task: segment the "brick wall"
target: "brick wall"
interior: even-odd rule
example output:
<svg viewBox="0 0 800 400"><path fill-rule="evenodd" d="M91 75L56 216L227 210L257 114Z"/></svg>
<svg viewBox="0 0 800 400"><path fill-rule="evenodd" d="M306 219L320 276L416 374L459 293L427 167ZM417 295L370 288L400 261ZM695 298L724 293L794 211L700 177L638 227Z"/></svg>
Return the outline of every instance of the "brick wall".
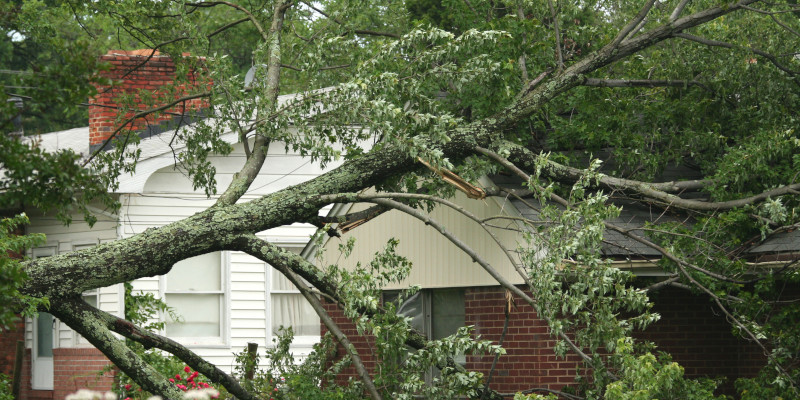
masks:
<svg viewBox="0 0 800 400"><path fill-rule="evenodd" d="M719 394L734 394L733 381L739 377L753 376L764 365L764 358L756 346L732 335L730 326L722 315L713 308L707 299L679 289L667 288L652 296L656 311L663 317L645 332L637 334L641 339L655 342L660 350L670 352L674 360L684 366L687 377L706 377L727 376L728 380L720 387ZM545 323L537 317L534 309L519 299L515 299L516 306L511 311L508 330L503 345L508 353L499 359L491 380L491 387L502 393L510 393L532 388L543 388L559 390L574 383L576 369L580 364L578 357L570 354L566 359L558 358L552 350L555 341L549 334ZM475 334L497 343L501 337L505 316L505 291L499 287L466 288L465 295L465 323L475 326ZM366 337L355 335L355 327L334 304L326 303L326 309L344 332L349 335L370 370L375 366L371 348L374 342ZM488 376L493 357L468 356L466 369L482 372ZM350 368L345 375L355 377L354 369ZM338 354L345 354L341 347Z"/></svg>
<svg viewBox="0 0 800 400"><path fill-rule="evenodd" d="M174 82L176 67L170 57L148 49L128 51L112 50L101 57L101 61L109 62L111 70L101 73L105 77L112 79L115 83L111 86L97 86L98 95L91 99L89 109L90 145L96 146L102 144L114 131L118 125L116 121L119 96L126 94L141 94L148 97L157 98L156 105L161 105L187 94L202 91L202 88L180 89L174 94L167 94L164 86ZM135 132L151 130L155 133L171 127L169 122L184 117L184 123L189 123L198 110L207 106L205 99L193 99L181 103L159 114L136 119L122 128ZM152 107L140 103L137 110L126 113L123 122L139 111ZM191 74L187 77L192 85L197 85L197 74Z"/></svg>
<svg viewBox="0 0 800 400"><path fill-rule="evenodd" d="M94 348L59 348L54 350L54 395L56 399L62 399L67 395L81 389L89 389L99 391L107 391L111 389L114 374L112 369L101 376L99 373L112 363L98 350Z"/></svg>
<svg viewBox="0 0 800 400"><path fill-rule="evenodd" d="M326 310L337 325L353 344L356 348L361 359L368 371L373 372L376 366L376 359L372 356L375 352L373 350L375 341L373 337L358 334L355 324L345 317L340 308L335 304L326 299L323 299L323 304ZM355 368L351 365L344 370L342 374L343 377L358 377ZM341 356L347 354L342 346L338 346L337 350L337 354ZM322 324L321 333L323 336L327 331L326 327Z"/></svg>
<svg viewBox="0 0 800 400"><path fill-rule="evenodd" d="M509 319L508 329L503 344L508 354L499 357L490 385L493 389L502 393L511 393L533 388L545 388L559 390L574 382L576 367L580 365L578 357L571 355L564 359L557 357L552 349L556 341L550 336L545 322L538 318L533 308L515 296ZM482 288L467 288L465 295L465 304L466 324L475 326L475 333L483 339L498 343L501 337L505 320L505 290L499 287L484 287ZM482 372L488 377L493 357L474 357L467 358L467 369Z"/></svg>
<svg viewBox="0 0 800 400"><path fill-rule="evenodd" d="M0 332L0 373L4 374L10 377L13 375L13 370L15 359L17 341L24 340L24 321L20 318L14 326L12 330L4 331Z"/></svg>
<svg viewBox="0 0 800 400"><path fill-rule="evenodd" d="M720 386L719 393L733 395L735 391L733 384L738 377L752 377L759 371L766 361L759 347L754 344L733 335L731 326L721 312L717 309L704 296L695 296L687 291L675 288L667 288L649 295L655 305L653 310L661 315L661 319L646 331L638 334L639 338L656 343L659 350L671 353L673 360L685 367L685 374L690 377L708 377L724 376L728 379Z"/></svg>

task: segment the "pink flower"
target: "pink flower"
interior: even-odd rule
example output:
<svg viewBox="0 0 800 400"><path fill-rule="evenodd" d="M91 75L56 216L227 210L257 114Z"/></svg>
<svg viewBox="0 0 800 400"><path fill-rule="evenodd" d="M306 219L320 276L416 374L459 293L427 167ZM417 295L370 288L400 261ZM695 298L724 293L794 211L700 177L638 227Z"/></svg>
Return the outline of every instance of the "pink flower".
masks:
<svg viewBox="0 0 800 400"><path fill-rule="evenodd" d="M173 383L175 382L175 379L171 378L168 379L168 380Z"/></svg>
<svg viewBox="0 0 800 400"><path fill-rule="evenodd" d="M179 381L182 380L181 376L178 374L175 375L175 380Z"/></svg>
<svg viewBox="0 0 800 400"><path fill-rule="evenodd" d="M196 371L192 373L190 377L193 379L197 377L199 374L200 373Z"/></svg>
<svg viewBox="0 0 800 400"><path fill-rule="evenodd" d="M191 369L188 365L184 367L184 372L188 373L192 370Z"/></svg>
<svg viewBox="0 0 800 400"><path fill-rule="evenodd" d="M126 397L125 400L133 400L129 397Z"/></svg>
<svg viewBox="0 0 800 400"><path fill-rule="evenodd" d="M126 384L125 387L124 387L126 391L131 389L132 385L130 384Z"/></svg>

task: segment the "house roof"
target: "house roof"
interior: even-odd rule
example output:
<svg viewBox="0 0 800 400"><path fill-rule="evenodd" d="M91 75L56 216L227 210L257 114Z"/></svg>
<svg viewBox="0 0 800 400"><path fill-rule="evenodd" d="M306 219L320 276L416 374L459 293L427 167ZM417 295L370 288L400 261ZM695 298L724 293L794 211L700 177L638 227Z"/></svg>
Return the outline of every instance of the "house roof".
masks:
<svg viewBox="0 0 800 400"><path fill-rule="evenodd" d="M642 228L648 223L652 224L675 223L692 223L690 217L683 217L667 213L660 207L628 199L611 197L609 202L622 208L619 216L607 221L624 229L628 229L631 233L643 236L648 236ZM661 257L661 253L616 231L605 230L601 250L604 256L613 257L635 257L646 258ZM800 230L780 233L771 236L762 243L750 250L751 254L761 256L772 253L788 253L800 251ZM536 220L541 219L538 211L528 205L538 207L538 200L531 198L523 200L511 200L512 205L527 219ZM521 188L518 182L510 184L512 188ZM509 180L505 178L506 184L501 186L509 187ZM505 179L499 178L501 182Z"/></svg>
<svg viewBox="0 0 800 400"><path fill-rule="evenodd" d="M140 133L141 140L138 146L140 152L135 173L121 176L119 178L119 184L118 193L141 193L150 175L162 168L175 164L175 154L185 151L186 143L174 137L175 128L163 130L155 131L151 130ZM49 152L54 152L59 150L70 149L81 155L85 160L97 149L90 146L90 137L88 126L23 138ZM300 97L303 92L278 96L278 107ZM238 135L228 130L219 138L228 143L233 144L239 141ZM211 125L217 123L215 118L209 117L204 120ZM178 129L180 130L192 129L193 124L186 124ZM316 93L330 90L333 88L324 88L311 92Z"/></svg>
<svg viewBox="0 0 800 400"><path fill-rule="evenodd" d="M87 158L89 151L89 126L71 129L33 136L28 136L21 138L25 142L33 143L36 146L47 152L53 152L69 149Z"/></svg>

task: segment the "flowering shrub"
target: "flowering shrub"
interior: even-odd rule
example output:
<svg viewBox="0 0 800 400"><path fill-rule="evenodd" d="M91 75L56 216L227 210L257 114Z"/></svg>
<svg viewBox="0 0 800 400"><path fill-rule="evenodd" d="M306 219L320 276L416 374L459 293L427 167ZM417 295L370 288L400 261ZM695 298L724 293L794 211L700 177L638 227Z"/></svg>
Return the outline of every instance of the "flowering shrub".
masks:
<svg viewBox="0 0 800 400"><path fill-rule="evenodd" d="M179 389L185 393L184 399L216 399L220 397L220 392L213 387L207 382L205 377L194 371L188 366L184 366L181 372L175 374L168 380L172 383ZM119 391L124 400L131 400L150 399L148 393L144 391L135 383L132 381L121 385Z"/></svg>

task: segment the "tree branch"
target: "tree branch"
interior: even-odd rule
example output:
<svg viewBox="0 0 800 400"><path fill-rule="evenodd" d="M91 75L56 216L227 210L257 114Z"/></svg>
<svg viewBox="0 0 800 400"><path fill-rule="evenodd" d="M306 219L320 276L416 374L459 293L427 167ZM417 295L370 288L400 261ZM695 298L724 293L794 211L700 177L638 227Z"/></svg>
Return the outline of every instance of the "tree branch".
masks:
<svg viewBox="0 0 800 400"><path fill-rule="evenodd" d="M237 20L222 26L209 34L206 37L210 39L211 38L216 35L226 30L246 21L250 20L250 17L244 17L244 18Z"/></svg>
<svg viewBox="0 0 800 400"><path fill-rule="evenodd" d="M195 370L201 373L216 384L220 384L230 393L243 400L257 400L257 397L245 390L238 381L184 346L170 339L148 331L128 321L115 316L101 310L95 310L94 312L107 328L129 339L140 343L147 348L154 347L165 351L175 356Z"/></svg>
<svg viewBox="0 0 800 400"><path fill-rule="evenodd" d="M353 33L358 34L372 36L378 36L389 37L398 39L401 37L400 35L388 32L382 32L370 30L350 29ZM320 14L339 25L346 26L343 22L336 18L332 16L310 3L306 1L301 0L301 2L313 10Z"/></svg>
<svg viewBox="0 0 800 400"><path fill-rule="evenodd" d="M348 353L358 374L371 396L375 400L383 400L378 392L355 347L328 314L325 310L320 300L297 274L288 266L283 262L284 258L275 255L280 253L281 249L274 245L266 241L259 239L254 235L241 238L248 242L248 247L253 248L261 248L260 254L262 259L281 272L300 291L303 296L310 304L327 328L345 349Z"/></svg>
<svg viewBox="0 0 800 400"><path fill-rule="evenodd" d="M683 10L689 2L691 0L680 0L679 4L677 5L671 14L668 20L669 22L673 22L679 17Z"/></svg>
<svg viewBox="0 0 800 400"><path fill-rule="evenodd" d="M613 41L608 45L612 48L616 48L630 33L634 32L641 22L643 22L656 0L648 0L648 1L637 14L618 34Z"/></svg>
<svg viewBox="0 0 800 400"><path fill-rule="evenodd" d="M729 43L700 37L694 35L683 33L677 33L673 36L713 47L721 47L725 48L746 50L763 57L770 61L774 66L790 75L795 76L800 72L792 70L780 63L774 55L755 48L749 48L743 47Z"/></svg>
<svg viewBox="0 0 800 400"><path fill-rule="evenodd" d="M237 4L226 1L202 1L204 2L192 3L188 2L183 4L192 7L200 7L207 8L214 7L220 5L224 5L235 9L244 13L247 17L253 24L259 32L264 40L268 40L267 33L263 28L259 22L251 12L242 6Z"/></svg>
<svg viewBox="0 0 800 400"><path fill-rule="evenodd" d="M122 342L113 336L102 320L98 312L83 301L79 295L75 297L51 299L51 306L49 312L85 338L105 355L119 368L149 392L160 394L169 399L177 399L182 398L183 393L151 366L145 362Z"/></svg>
<svg viewBox="0 0 800 400"><path fill-rule="evenodd" d="M556 43L555 44L557 59L557 69L560 73L564 68L564 60L561 47L561 38L559 26L558 21L558 16L553 5L553 0L547 0L548 6L551 16L553 23L553 27L555 39Z"/></svg>
<svg viewBox="0 0 800 400"><path fill-rule="evenodd" d="M695 85L702 85L699 81L689 80L652 80L648 79L644 80L628 79L603 79L587 78L582 84L583 86L616 88L639 87L646 87L650 88L655 87L662 87L666 86L671 87L685 87Z"/></svg>
<svg viewBox="0 0 800 400"><path fill-rule="evenodd" d="M266 107L258 107L258 113L265 111L269 114L274 113L277 107L277 98L279 94L281 59L281 31L284 21L286 9L283 1L276 1L274 5L273 18L269 32L265 39L268 43L266 82L264 88L264 98L260 98L259 102L266 102ZM226 190L218 199L214 206L222 206L234 204L250 187L253 181L257 178L266 159L271 141L270 137L266 133L261 133L256 136L250 155L241 170L234 175L232 181ZM258 64L257 64L254 81L258 78Z"/></svg>

